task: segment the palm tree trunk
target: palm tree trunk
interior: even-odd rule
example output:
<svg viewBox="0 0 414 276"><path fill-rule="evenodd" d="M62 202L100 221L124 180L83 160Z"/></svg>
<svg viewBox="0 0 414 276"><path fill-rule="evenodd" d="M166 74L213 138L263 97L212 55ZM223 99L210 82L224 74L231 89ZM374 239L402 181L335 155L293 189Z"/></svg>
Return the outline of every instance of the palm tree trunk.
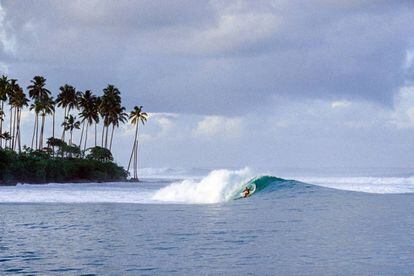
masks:
<svg viewBox="0 0 414 276"><path fill-rule="evenodd" d="M12 143L12 150L16 149L15 148L16 136L16 129L17 113L17 108L14 108L14 113L13 117L14 115L13 122L13 126Z"/></svg>
<svg viewBox="0 0 414 276"><path fill-rule="evenodd" d="M105 123L103 122L102 134L101 141L101 147L104 147L104 139L105 127Z"/></svg>
<svg viewBox="0 0 414 276"><path fill-rule="evenodd" d="M36 116L37 118L37 114L36 113L35 118L33 132L32 140L31 145L32 150L33 148L34 141L35 135L35 133L37 121Z"/></svg>
<svg viewBox="0 0 414 276"><path fill-rule="evenodd" d="M131 161L133 157L135 150L136 143L137 141L138 128L138 124L137 122L136 129L134 139L133 147L131 153L131 154L128 165L127 171L129 172L130 167L131 163Z"/></svg>
<svg viewBox="0 0 414 276"><path fill-rule="evenodd" d="M82 143L83 139L83 135L84 131L85 123L86 120L83 121L83 122L81 134L79 145L79 148L81 148Z"/></svg>
<svg viewBox="0 0 414 276"><path fill-rule="evenodd" d="M112 128L110 142L109 150L111 151L113 138L114 134L114 127L115 127L113 123Z"/></svg>
<svg viewBox="0 0 414 276"><path fill-rule="evenodd" d="M14 108L10 107L10 127L9 125L10 130L9 131L10 135L12 135L12 131L13 117L12 109ZM9 146L10 148L10 144L11 140L9 140Z"/></svg>
<svg viewBox="0 0 414 276"><path fill-rule="evenodd" d="M15 135L14 148L17 149L18 141L18 116L19 110L16 106L15 113Z"/></svg>
<svg viewBox="0 0 414 276"><path fill-rule="evenodd" d="M64 143L65 139L65 131L66 131L64 126L62 134L62 140ZM67 105L64 110L64 121L66 120L67 114Z"/></svg>
<svg viewBox="0 0 414 276"><path fill-rule="evenodd" d="M39 115L37 113L36 115L36 149L38 149L38 137L39 139L38 131L39 133L38 128L39 130L38 123L39 125L38 119Z"/></svg>
<svg viewBox="0 0 414 276"><path fill-rule="evenodd" d="M107 126L106 127L105 142L105 148L109 148L107 147L108 141L108 135L109 129L109 125Z"/></svg>
<svg viewBox="0 0 414 276"><path fill-rule="evenodd" d="M135 174L135 178L138 182L139 179L138 178L138 152L139 142L137 137L137 141L135 149L135 170L134 168Z"/></svg>
<svg viewBox="0 0 414 276"><path fill-rule="evenodd" d="M39 149L42 149L43 147L43 139L45 119L45 114L42 114L42 122L40 134L39 143Z"/></svg>
<svg viewBox="0 0 414 276"><path fill-rule="evenodd" d="M3 125L4 115L4 101L1 101L1 111L3 114L1 115L0 122L0 134L2 134ZM2 148L3 144L3 140L0 136L0 148Z"/></svg>
<svg viewBox="0 0 414 276"><path fill-rule="evenodd" d="M53 111L53 116L52 131L52 137L54 140L55 136L55 111ZM53 154L52 152L53 156L55 156L55 148L54 144L56 143L53 143L52 150Z"/></svg>
<svg viewBox="0 0 414 276"><path fill-rule="evenodd" d="M86 149L87 142L88 136L88 129L89 123L86 124L85 136L84 147L84 152Z"/></svg>
<svg viewBox="0 0 414 276"><path fill-rule="evenodd" d="M95 138L94 136L95 140L95 148L97 145L97 124L95 121Z"/></svg>
<svg viewBox="0 0 414 276"><path fill-rule="evenodd" d="M71 129L70 134L70 139L69 144L71 147L72 143L72 140L73 132Z"/></svg>
<svg viewBox="0 0 414 276"><path fill-rule="evenodd" d="M17 132L19 153L21 153L21 135L20 130L21 114L21 109L18 109L18 115L17 128Z"/></svg>

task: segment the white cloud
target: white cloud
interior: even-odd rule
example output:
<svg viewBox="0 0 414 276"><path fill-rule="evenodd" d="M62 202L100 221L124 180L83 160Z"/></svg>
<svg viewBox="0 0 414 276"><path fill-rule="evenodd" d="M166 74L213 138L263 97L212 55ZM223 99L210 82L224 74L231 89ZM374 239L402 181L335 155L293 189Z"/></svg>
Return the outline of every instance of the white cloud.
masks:
<svg viewBox="0 0 414 276"><path fill-rule="evenodd" d="M193 37L193 41L189 43L190 45L190 49L197 49L204 53L217 52L224 52L238 49L248 47L254 44L270 37L277 31L281 20L276 15L269 13L231 13L221 15L216 25L204 31L195 33Z"/></svg>
<svg viewBox="0 0 414 276"><path fill-rule="evenodd" d="M414 86L406 86L402 87L396 95L394 101L395 104L393 113L391 115L391 123L395 125L399 128L409 128L414 127Z"/></svg>
<svg viewBox="0 0 414 276"><path fill-rule="evenodd" d="M202 120L198 122L196 129L193 130L193 135L197 137L223 137L232 138L239 137L243 131L243 123L242 118L238 117L231 118L222 116L205 116Z"/></svg>
<svg viewBox="0 0 414 276"><path fill-rule="evenodd" d="M334 101L331 103L331 107L332 109L341 108L345 108L351 105L351 102L344 100L340 100L342 101Z"/></svg>

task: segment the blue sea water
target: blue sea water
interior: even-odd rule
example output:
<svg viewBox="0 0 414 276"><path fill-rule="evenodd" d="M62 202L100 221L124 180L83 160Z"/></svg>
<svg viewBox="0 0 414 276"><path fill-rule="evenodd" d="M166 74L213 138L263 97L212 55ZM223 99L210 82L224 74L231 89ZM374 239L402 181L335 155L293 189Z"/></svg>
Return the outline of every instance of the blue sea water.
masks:
<svg viewBox="0 0 414 276"><path fill-rule="evenodd" d="M0 187L0 274L56 274L167 275L219 274L236 275L297 274L301 275L364 274L414 274L414 181L410 176L364 177L304 177L299 181L275 181L248 198L239 200L232 200L227 196L251 177L249 172L243 171L216 171L203 178L172 180L165 178L148 178L142 183L22 185L14 187Z"/></svg>

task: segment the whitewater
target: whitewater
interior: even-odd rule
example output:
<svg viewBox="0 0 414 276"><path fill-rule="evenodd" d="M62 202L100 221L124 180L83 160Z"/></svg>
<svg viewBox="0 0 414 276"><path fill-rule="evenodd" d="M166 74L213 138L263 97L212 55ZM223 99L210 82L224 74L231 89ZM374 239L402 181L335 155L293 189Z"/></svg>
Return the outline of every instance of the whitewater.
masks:
<svg viewBox="0 0 414 276"><path fill-rule="evenodd" d="M251 169L246 168L238 170L231 170L223 169L210 171L205 177L195 176L186 176L186 179L168 179L165 175L159 176L160 172L168 173L172 170L152 170L148 172L159 174L155 177L149 174L142 183L113 183L61 184L29 185L21 184L14 186L0 188L0 203L31 203L124 203L157 204L179 203L184 204L207 204L220 203L232 201L234 194L252 179L259 179L263 177L254 173ZM278 179L274 177L266 180L263 193L274 193L289 184L293 187L295 191L299 191L304 185L327 188L343 191L350 191L377 194L391 194L414 193L414 176L386 177L299 177L292 180ZM179 177L179 173L174 176ZM259 196L258 192L255 196Z"/></svg>

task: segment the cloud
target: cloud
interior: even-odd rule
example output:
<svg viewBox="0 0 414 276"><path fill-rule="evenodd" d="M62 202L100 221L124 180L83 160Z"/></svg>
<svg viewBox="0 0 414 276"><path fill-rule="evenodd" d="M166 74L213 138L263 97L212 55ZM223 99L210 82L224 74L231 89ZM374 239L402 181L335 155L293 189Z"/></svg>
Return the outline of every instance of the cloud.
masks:
<svg viewBox="0 0 414 276"><path fill-rule="evenodd" d="M108 82L118 85L132 107L136 103L143 103L151 112L195 113L205 115L239 116L247 109L258 109L275 97L295 99L361 99L392 107L393 95L409 76L404 64L409 60L410 38L414 31L412 23L414 16L413 4L406 1L375 3L314 1L307 3L300 1L205 1L201 3L188 1L61 1L24 1L3 1L0 16L8 34L13 33L13 55L1 52L3 66L8 68L9 74L27 83L35 74L45 74L53 91L67 81L82 89L91 89L99 93ZM4 36L4 31L0 29L0 36Z"/></svg>
<svg viewBox="0 0 414 276"><path fill-rule="evenodd" d="M394 109L391 116L390 122L399 128L414 128L414 86L403 86L398 92L395 97Z"/></svg>
<svg viewBox="0 0 414 276"><path fill-rule="evenodd" d="M193 134L194 136L208 138L219 138L223 137L230 138L235 138L240 137L243 131L243 123L241 118L228 118L220 116L207 116L197 123L197 127L194 129Z"/></svg>
<svg viewBox="0 0 414 276"><path fill-rule="evenodd" d="M351 102L349 101L344 100L342 101L335 101L331 103L331 107L332 109L339 108L345 108L351 105Z"/></svg>

